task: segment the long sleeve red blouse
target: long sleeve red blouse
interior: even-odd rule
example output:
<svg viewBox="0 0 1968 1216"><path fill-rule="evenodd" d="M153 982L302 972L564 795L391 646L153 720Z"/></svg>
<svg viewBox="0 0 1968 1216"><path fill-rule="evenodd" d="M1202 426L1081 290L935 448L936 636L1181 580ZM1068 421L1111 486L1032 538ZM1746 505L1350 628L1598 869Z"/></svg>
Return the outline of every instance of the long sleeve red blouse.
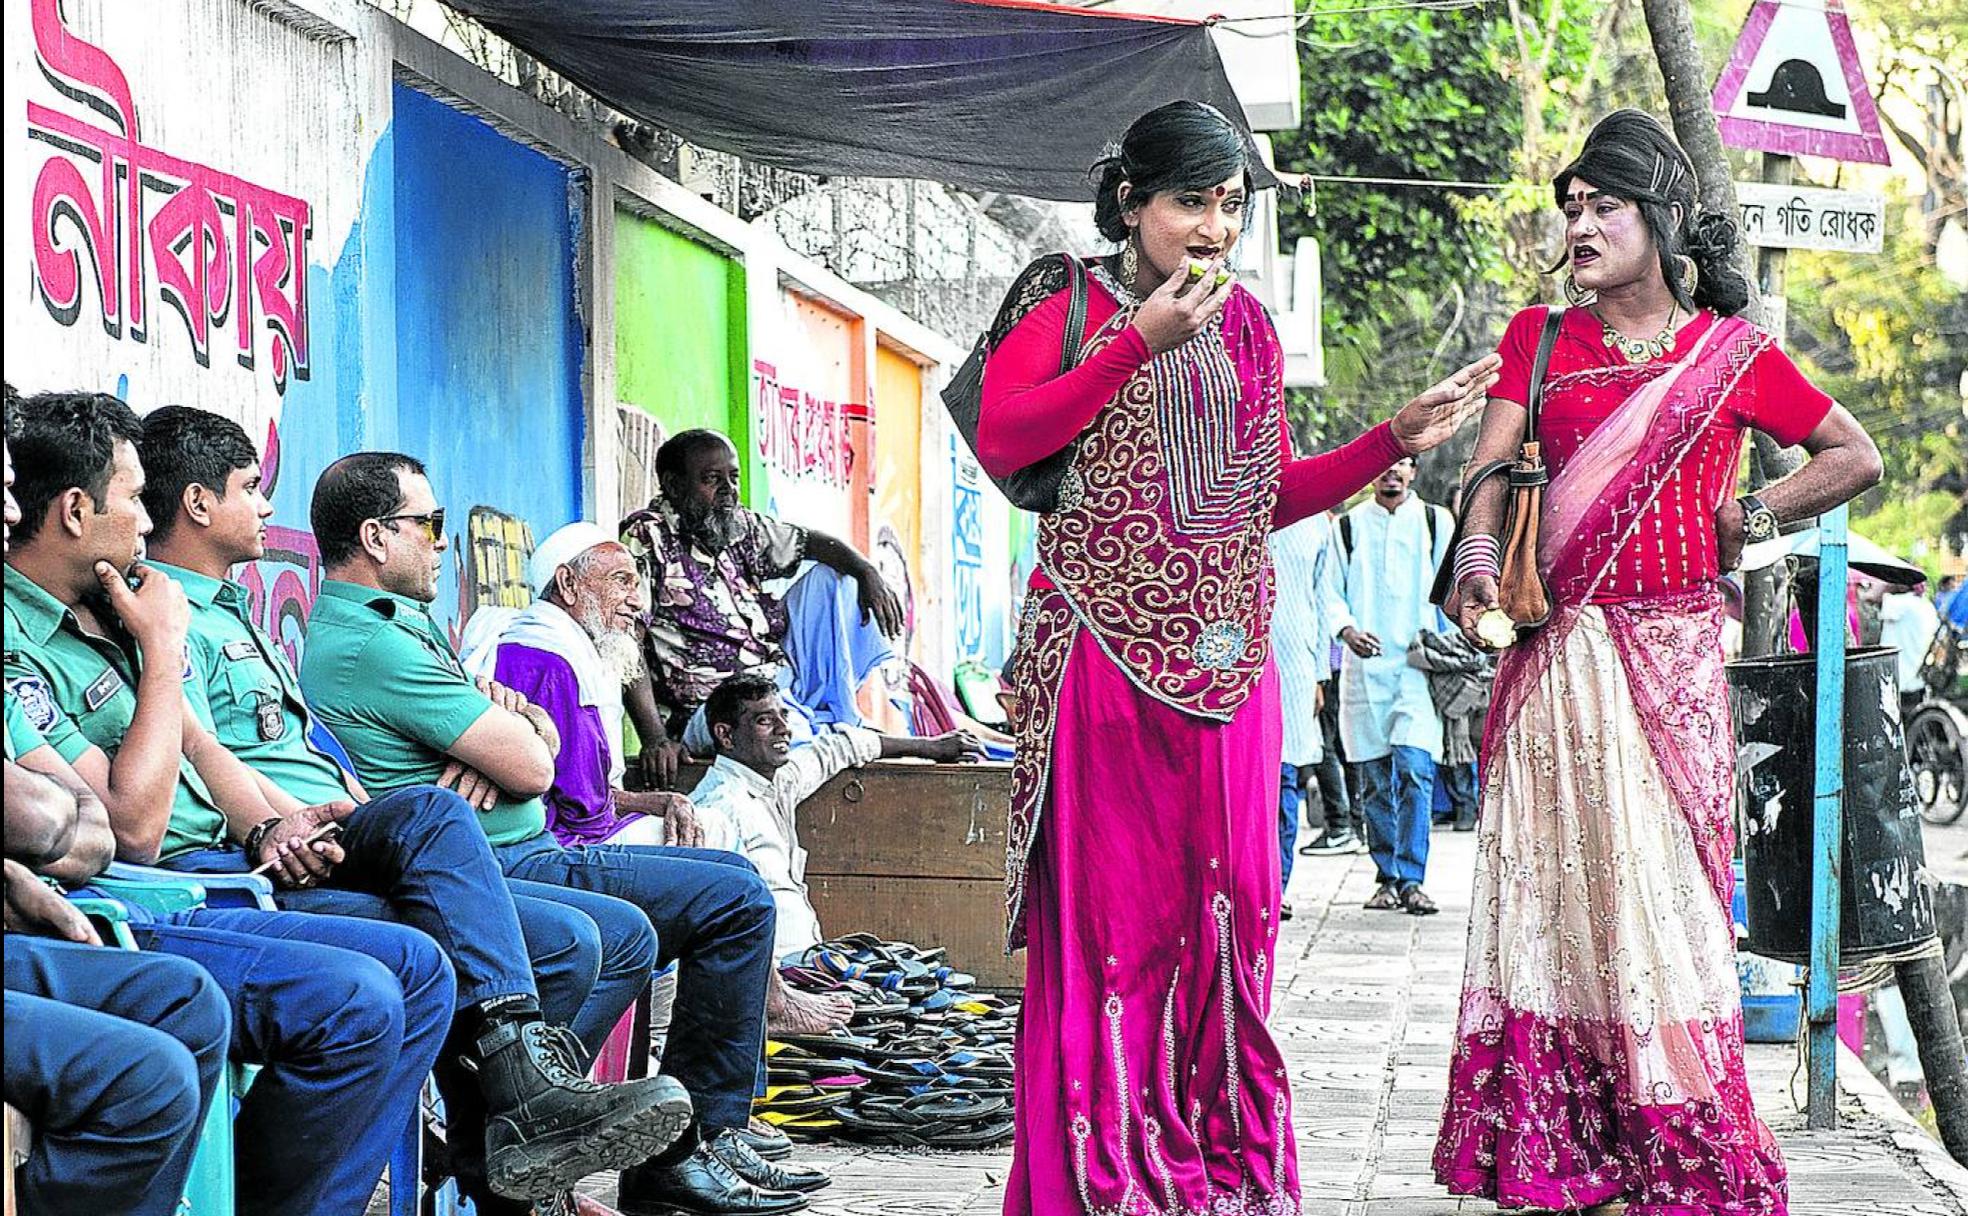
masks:
<svg viewBox="0 0 1968 1216"><path fill-rule="evenodd" d="M1122 387L1153 356L1140 331L1130 324L1115 340L1062 376L1058 372L1069 294L1062 290L1040 304L1008 333L986 363L978 431L978 454L985 471L1000 477L1045 458L1073 441ZM1387 423L1381 423L1336 450L1293 459L1289 429L1281 422L1279 441L1283 456L1280 490L1272 521L1275 530L1341 503L1406 454ZM1092 334L1114 316L1120 306L1095 282L1089 284L1087 331Z"/></svg>

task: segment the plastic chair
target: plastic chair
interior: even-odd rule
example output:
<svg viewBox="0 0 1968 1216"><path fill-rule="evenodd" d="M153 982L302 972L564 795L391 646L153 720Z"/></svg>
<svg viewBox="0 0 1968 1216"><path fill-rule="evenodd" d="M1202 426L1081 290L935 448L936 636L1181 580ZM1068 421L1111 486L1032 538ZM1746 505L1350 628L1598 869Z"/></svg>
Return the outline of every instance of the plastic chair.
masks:
<svg viewBox="0 0 1968 1216"><path fill-rule="evenodd" d="M122 902L162 917L202 907L251 907L276 912L272 883L264 877L250 874L192 874L117 862L90 885ZM228 1071L229 1091L224 1102L213 1101L187 1183L184 1209L188 1216L232 1216L234 1206L232 1116L259 1069L255 1066L234 1064ZM416 1216L422 1189L421 1118L413 1118L388 1160L389 1216ZM128 939L127 910L119 927L122 939Z"/></svg>

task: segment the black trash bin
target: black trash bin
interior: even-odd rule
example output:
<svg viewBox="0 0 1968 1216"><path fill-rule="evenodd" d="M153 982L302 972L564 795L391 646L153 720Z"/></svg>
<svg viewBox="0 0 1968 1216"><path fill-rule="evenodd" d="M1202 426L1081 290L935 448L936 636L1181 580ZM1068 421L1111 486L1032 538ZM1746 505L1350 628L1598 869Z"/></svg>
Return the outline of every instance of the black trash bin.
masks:
<svg viewBox="0 0 1968 1216"><path fill-rule="evenodd" d="M1746 879L1748 950L1764 956L1797 963L1809 962L1812 834L1814 812L1816 659L1805 653L1743 660L1728 665L1728 678L1737 749L1737 800ZM1845 679L1845 756L1840 961L1849 965L1923 941L1936 932L1931 893L1921 880L1924 857L1918 803L1906 758L1894 649L1869 647L1848 654Z"/></svg>

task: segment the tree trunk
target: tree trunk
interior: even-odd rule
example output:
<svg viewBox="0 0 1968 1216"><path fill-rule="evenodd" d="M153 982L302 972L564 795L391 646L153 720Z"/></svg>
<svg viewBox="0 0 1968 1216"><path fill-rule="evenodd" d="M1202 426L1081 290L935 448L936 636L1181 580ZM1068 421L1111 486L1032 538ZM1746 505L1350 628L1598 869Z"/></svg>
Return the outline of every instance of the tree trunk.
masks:
<svg viewBox="0 0 1968 1216"><path fill-rule="evenodd" d="M1694 167L1702 208L1735 217L1740 213L1730 165L1721 141L1717 121L1712 109L1709 76L1703 66L1687 0L1642 0L1643 10L1663 81L1675 137ZM1763 302L1754 290L1744 315L1761 326L1765 321ZM1743 245L1742 270L1751 282L1755 281L1747 246Z"/></svg>
<svg viewBox="0 0 1968 1216"><path fill-rule="evenodd" d="M1642 0L1643 10L1663 82L1676 139L1693 164L1702 208L1733 216L1740 215L1732 173L1712 107L1709 76L1702 64L1688 0ZM1787 605L1781 564L1745 577L1744 655L1764 655L1775 649ZM1760 433L1756 434L1751 486L1756 487L1794 471L1802 460ZM1768 324L1761 291L1752 290L1745 315L1760 326ZM1746 242L1741 249L1741 269L1750 283L1759 284Z"/></svg>

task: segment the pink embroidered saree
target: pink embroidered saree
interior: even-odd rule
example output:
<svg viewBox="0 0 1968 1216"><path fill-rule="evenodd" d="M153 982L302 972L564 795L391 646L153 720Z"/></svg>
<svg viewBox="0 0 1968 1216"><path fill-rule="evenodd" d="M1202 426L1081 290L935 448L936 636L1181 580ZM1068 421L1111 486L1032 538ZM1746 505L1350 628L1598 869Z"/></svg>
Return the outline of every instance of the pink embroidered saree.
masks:
<svg viewBox="0 0 1968 1216"><path fill-rule="evenodd" d="M1540 559L1559 605L1549 626L1503 656L1484 744L1479 856L1460 1017L1434 1170L1452 1192L1488 1196L1505 1206L1573 1208L1624 1198L1631 1216L1783 1216L1785 1169L1773 1138L1754 1112L1745 1075L1730 911L1734 753L1719 641L1720 597L1711 585L1620 603L1592 603L1621 548L1633 538L1669 474L1685 459L1769 338L1738 319L1723 319L1679 362L1632 394L1559 471L1549 491Z"/></svg>
<svg viewBox="0 0 1968 1216"><path fill-rule="evenodd" d="M1280 351L1258 304L1240 291L1224 309L1221 335L1213 330L1144 364L1085 429L1060 510L1043 518L1038 545L1041 574L1029 591L1010 674L1019 702L1007 898L1009 940L1028 946L1027 983L1017 1047L1016 1141L1005 1206L1008 1216L1185 1216L1299 1212L1285 1063L1266 1028L1277 917L1276 775L1282 743L1278 685L1269 654L1270 570L1266 545L1280 478ZM1090 338L1088 357L1123 331L1133 311L1123 307Z"/></svg>

